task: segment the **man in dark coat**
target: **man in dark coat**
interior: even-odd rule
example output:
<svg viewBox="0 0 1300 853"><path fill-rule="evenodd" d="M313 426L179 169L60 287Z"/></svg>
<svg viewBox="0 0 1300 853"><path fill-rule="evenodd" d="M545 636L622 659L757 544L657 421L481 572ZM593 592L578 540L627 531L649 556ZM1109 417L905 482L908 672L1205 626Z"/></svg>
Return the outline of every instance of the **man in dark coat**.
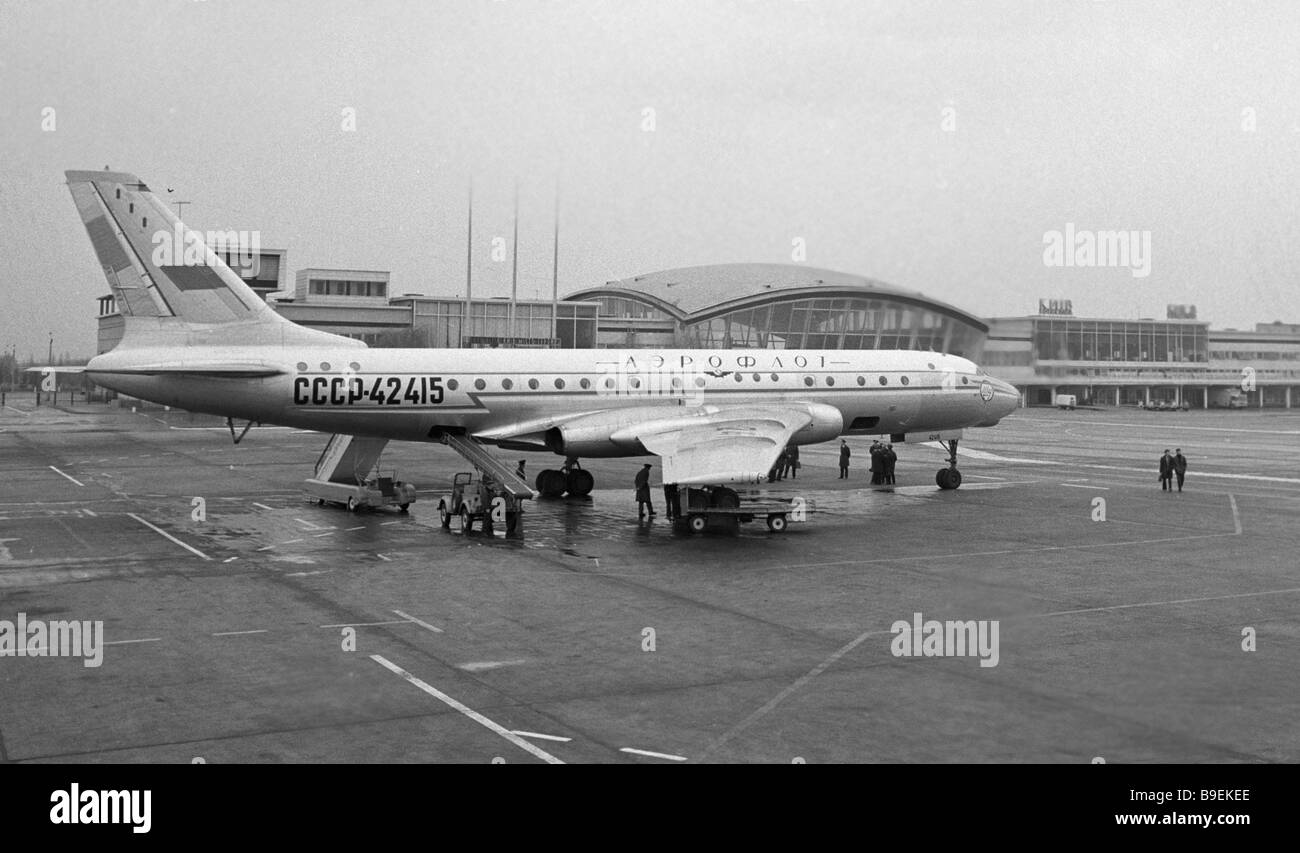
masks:
<svg viewBox="0 0 1300 853"><path fill-rule="evenodd" d="M651 463L645 463L642 468L637 474L634 481L636 498L638 505L638 519L646 517L646 510L651 518L656 514L652 507L649 483L651 468Z"/></svg>
<svg viewBox="0 0 1300 853"><path fill-rule="evenodd" d="M680 508L678 504L678 496L679 492L677 483L669 483L665 482L663 485L666 507L666 516L668 520L673 520L680 517Z"/></svg>
<svg viewBox="0 0 1300 853"><path fill-rule="evenodd" d="M886 445L883 453L884 469L884 482L891 485L895 483L895 465L897 460L897 456L892 447L892 444Z"/></svg>
<svg viewBox="0 0 1300 853"><path fill-rule="evenodd" d="M1177 479L1177 484L1179 493L1183 490L1184 479L1187 468L1187 461L1184 455L1181 453L1181 449L1176 449L1173 459L1173 469Z"/></svg>
<svg viewBox="0 0 1300 853"><path fill-rule="evenodd" d="M873 442L869 450L870 458L870 464L869 469L871 473L870 484L875 485L883 483L883 461L882 456L883 446L878 442Z"/></svg>
<svg viewBox="0 0 1300 853"><path fill-rule="evenodd" d="M790 477L793 479L797 478L797 471L800 467L799 456L799 450L797 446L791 445L787 447L790 471Z"/></svg>
<svg viewBox="0 0 1300 853"><path fill-rule="evenodd" d="M839 450L839 469L840 471L839 478L844 479L848 477L849 462L851 454L850 448L842 438Z"/></svg>
<svg viewBox="0 0 1300 853"><path fill-rule="evenodd" d="M1170 454L1170 450L1166 449L1160 458L1159 463L1159 476L1162 486L1162 490L1167 491L1172 491L1171 481L1174 469L1174 461Z"/></svg>

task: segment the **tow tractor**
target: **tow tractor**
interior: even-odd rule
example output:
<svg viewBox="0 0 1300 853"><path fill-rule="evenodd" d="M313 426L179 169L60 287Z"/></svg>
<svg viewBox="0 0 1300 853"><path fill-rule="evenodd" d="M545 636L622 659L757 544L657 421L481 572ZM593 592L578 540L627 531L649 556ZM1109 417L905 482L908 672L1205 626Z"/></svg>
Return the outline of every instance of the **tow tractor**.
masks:
<svg viewBox="0 0 1300 853"><path fill-rule="evenodd" d="M476 481L470 471L455 474L451 492L439 499L438 510L441 523L444 528L450 528L452 516L460 517L461 532L470 533L476 520L480 522L483 532L492 534L496 522L504 523L506 534L510 536L520 534L522 513L521 499L490 476L483 475Z"/></svg>
<svg viewBox="0 0 1300 853"><path fill-rule="evenodd" d="M675 523L691 533L703 533L710 525L711 520L720 522L720 526L736 529L739 523L746 523L765 517L769 530L775 533L784 532L790 521L803 522L813 510L812 503L800 497L788 502L771 499L742 502L738 493L729 487L688 487L677 494L678 511Z"/></svg>

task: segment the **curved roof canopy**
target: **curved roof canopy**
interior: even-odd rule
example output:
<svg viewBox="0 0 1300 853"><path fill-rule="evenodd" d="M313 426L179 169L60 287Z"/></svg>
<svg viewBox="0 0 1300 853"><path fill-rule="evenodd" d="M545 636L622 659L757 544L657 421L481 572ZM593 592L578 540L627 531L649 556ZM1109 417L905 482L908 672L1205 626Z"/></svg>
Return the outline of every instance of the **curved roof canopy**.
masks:
<svg viewBox="0 0 1300 853"><path fill-rule="evenodd" d="M609 282L603 286L576 291L566 296L566 300L588 300L602 296L624 296L654 305L683 321L696 321L749 306L769 302L775 296L785 299L841 296L888 299L931 309L986 332L988 325L967 312L919 293L860 276L802 265L745 263L698 266L662 271Z"/></svg>

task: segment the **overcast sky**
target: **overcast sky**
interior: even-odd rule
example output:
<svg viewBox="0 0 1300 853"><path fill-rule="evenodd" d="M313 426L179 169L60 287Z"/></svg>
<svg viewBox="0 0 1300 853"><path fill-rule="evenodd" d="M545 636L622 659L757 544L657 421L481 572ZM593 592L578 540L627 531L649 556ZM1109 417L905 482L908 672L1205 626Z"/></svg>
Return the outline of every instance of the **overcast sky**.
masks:
<svg viewBox="0 0 1300 853"><path fill-rule="evenodd" d="M1300 3L1052 2L597 2L494 0L269 3L201 0L24 3L0 0L0 344L43 357L52 330L57 351L93 354L95 300L108 291L63 181L65 168L135 171L163 198L188 200L185 222L198 229L258 229L264 245L288 249L290 269L334 266L392 271L392 292L464 293L466 186L475 184L475 294L508 294L511 266L491 259L491 237L509 237L513 181L521 187L521 295L549 294L553 193L561 194L560 292L665 268L727 262L791 262L792 240L806 240L807 264L875 277L989 317L1033 313L1039 298L1069 298L1082 316L1163 317L1166 303L1194 303L1215 328L1300 320L1296 281L1300 216ZM1075 229L1151 231L1150 275L1136 278L1128 268L1046 267L1044 233ZM343 131L344 109L355 109L356 131Z"/></svg>

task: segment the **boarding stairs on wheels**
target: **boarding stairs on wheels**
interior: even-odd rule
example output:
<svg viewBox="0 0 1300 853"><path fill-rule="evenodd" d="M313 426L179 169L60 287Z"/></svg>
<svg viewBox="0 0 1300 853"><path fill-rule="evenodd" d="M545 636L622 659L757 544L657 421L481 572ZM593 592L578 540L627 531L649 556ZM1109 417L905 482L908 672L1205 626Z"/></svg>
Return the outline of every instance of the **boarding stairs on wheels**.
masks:
<svg viewBox="0 0 1300 853"><path fill-rule="evenodd" d="M378 472L377 468L381 453L388 443L387 439L335 434L329 440L317 461L314 477L305 482L306 491L318 499L321 504L331 502L345 504L352 512L362 508L395 505L404 510L417 499L414 485L397 480L393 472Z"/></svg>
<svg viewBox="0 0 1300 853"><path fill-rule="evenodd" d="M503 491L515 500L533 499L535 491L521 478L515 473L515 469L498 458L472 436L464 435L443 435L443 441L457 452L479 471L481 475L489 477L498 484Z"/></svg>

